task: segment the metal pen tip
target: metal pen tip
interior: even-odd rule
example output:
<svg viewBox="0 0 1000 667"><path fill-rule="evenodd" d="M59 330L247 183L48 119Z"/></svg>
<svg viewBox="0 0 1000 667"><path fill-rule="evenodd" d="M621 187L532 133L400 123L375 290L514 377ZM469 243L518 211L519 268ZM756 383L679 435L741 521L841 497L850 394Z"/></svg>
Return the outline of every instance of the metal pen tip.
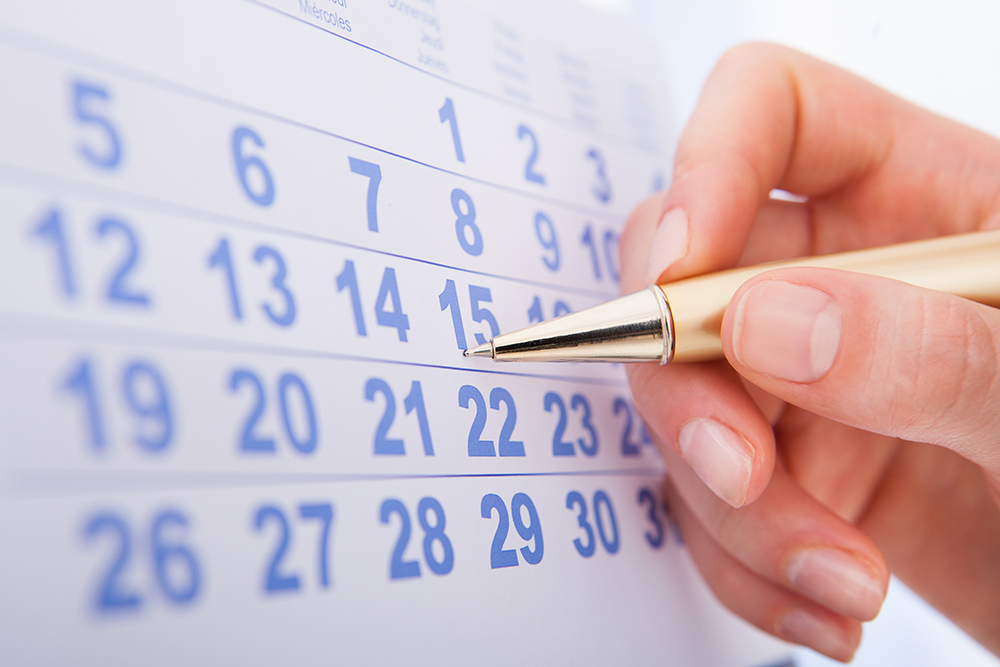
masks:
<svg viewBox="0 0 1000 667"><path fill-rule="evenodd" d="M486 357L493 358L493 350L491 342L488 342L484 344L471 349L466 350L462 353L466 357Z"/></svg>

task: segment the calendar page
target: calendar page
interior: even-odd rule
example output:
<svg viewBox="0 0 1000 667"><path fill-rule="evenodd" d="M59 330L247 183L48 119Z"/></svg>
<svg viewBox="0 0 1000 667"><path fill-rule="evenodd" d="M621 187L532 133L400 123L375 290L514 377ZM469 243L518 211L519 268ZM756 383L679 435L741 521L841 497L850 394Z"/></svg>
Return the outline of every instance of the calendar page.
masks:
<svg viewBox="0 0 1000 667"><path fill-rule="evenodd" d="M665 469L631 401L620 365L499 365L460 354L491 336L597 303L618 294L618 231L633 204L665 185L672 141L665 115L666 91L651 42L609 16L568 1L348 0L172 0L167 3L53 0L43 3L6 3L0 13L0 662L6 665L655 664L747 667L782 662L788 650L723 611L698 577L659 491Z"/></svg>

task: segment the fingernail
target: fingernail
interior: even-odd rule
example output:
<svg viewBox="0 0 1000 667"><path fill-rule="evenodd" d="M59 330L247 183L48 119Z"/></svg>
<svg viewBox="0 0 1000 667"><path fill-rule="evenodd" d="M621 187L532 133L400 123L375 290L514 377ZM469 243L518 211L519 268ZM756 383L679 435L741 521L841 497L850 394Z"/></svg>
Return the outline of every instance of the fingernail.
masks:
<svg viewBox="0 0 1000 667"><path fill-rule="evenodd" d="M856 648L849 638L845 637L840 628L823 620L804 609L794 609L785 616L781 623L779 632L790 641L810 647L818 652L833 658L844 661L850 660L854 653Z"/></svg>
<svg viewBox="0 0 1000 667"><path fill-rule="evenodd" d="M689 229L688 215L682 208L675 208L666 212L662 217L651 241L647 267L647 283L656 283L659 277L667 268L686 255L688 249Z"/></svg>
<svg viewBox="0 0 1000 667"><path fill-rule="evenodd" d="M840 305L825 292L813 288L776 280L757 283L743 295L737 306L733 330L733 346L737 359L743 364L761 373L781 379L802 383L815 381L823 377L831 368L838 352L842 329L842 317Z"/></svg>
<svg viewBox="0 0 1000 667"><path fill-rule="evenodd" d="M738 508L744 505L748 494L753 464L754 452L750 444L742 437L727 427L712 419L702 418L689 421L679 431L678 442L682 456L711 490L730 505Z"/></svg>
<svg viewBox="0 0 1000 667"><path fill-rule="evenodd" d="M885 595L885 587L880 578L859 560L842 550L831 548L810 548L801 551L790 558L786 566L786 574L790 582L809 597L838 613L862 620L870 620L877 615Z"/></svg>

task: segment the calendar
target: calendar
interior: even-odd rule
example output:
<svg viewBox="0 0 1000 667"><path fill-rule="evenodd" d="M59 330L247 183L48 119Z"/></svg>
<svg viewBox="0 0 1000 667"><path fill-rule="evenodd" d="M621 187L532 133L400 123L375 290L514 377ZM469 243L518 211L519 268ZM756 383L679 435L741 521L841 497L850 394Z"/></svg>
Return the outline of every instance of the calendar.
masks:
<svg viewBox="0 0 1000 667"><path fill-rule="evenodd" d="M723 610L700 580L660 493L665 468L634 407L620 365L499 365L460 354L490 337L601 302L618 294L618 233L630 209L669 179L672 128L664 115L667 93L651 41L615 18L573 2L421 0L173 0L168 3L56 0L7 4L0 13L0 662L6 665L655 664L749 667L786 661L788 650Z"/></svg>

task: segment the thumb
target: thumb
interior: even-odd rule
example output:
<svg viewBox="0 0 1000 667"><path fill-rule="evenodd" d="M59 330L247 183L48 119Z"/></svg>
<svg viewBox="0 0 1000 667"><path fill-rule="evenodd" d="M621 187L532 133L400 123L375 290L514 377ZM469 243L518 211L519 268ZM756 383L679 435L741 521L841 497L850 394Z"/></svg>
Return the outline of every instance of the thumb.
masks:
<svg viewBox="0 0 1000 667"><path fill-rule="evenodd" d="M986 468L1000 481L1000 310L889 279L829 269L797 268L767 272L749 281L734 295L723 321L722 337L726 355L738 372L763 389L806 410L872 432L945 446Z"/></svg>

